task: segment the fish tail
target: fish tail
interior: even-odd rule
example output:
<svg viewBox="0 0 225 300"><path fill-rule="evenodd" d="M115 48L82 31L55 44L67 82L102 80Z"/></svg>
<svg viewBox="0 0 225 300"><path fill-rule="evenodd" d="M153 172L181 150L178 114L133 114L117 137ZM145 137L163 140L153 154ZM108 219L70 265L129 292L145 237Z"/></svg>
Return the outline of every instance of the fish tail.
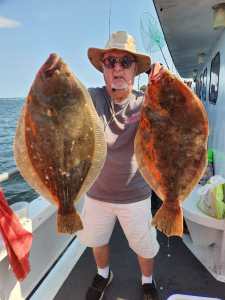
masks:
<svg viewBox="0 0 225 300"><path fill-rule="evenodd" d="M62 214L58 213L57 218L57 228L59 233L65 233L72 234L79 230L83 229L83 227L81 219L78 213L74 210L75 211L66 214Z"/></svg>
<svg viewBox="0 0 225 300"><path fill-rule="evenodd" d="M182 237L183 231L183 214L182 209L179 205L175 206L176 207L167 205L167 203L163 203L163 204L157 212L154 217L152 221L152 223L156 228L162 232L167 236L178 236Z"/></svg>

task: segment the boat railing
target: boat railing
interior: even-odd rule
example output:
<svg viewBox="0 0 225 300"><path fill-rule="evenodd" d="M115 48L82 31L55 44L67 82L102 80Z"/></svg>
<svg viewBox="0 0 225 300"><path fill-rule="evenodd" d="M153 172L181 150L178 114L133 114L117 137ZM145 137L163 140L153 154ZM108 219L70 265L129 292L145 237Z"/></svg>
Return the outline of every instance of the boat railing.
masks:
<svg viewBox="0 0 225 300"><path fill-rule="evenodd" d="M5 172L0 174L0 183L6 181L10 180L11 179L18 174L19 174L19 170L18 169L14 169L8 172Z"/></svg>

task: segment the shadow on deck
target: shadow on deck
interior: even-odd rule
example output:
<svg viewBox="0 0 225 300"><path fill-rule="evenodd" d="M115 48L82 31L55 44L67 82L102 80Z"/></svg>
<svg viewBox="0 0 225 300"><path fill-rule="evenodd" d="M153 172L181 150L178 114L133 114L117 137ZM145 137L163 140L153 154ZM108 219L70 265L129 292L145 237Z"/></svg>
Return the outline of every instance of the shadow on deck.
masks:
<svg viewBox="0 0 225 300"><path fill-rule="evenodd" d="M162 234L158 232L158 239L161 247L155 261L155 272L154 276L156 281L158 290L162 300L166 300L170 295L178 293L198 296L215 297L225 300L225 284L215 280L211 275L204 267L192 254L186 247L180 238L172 237L168 240ZM111 267L114 274L114 278L111 284L106 291L103 300L137 300L142 299L140 284L140 273L134 252L129 247L126 239L119 224L117 223L112 236L111 243ZM96 273L96 269L91 251L88 247L84 252L79 261L59 291L54 300L84 300L86 291L91 282L93 277Z"/></svg>

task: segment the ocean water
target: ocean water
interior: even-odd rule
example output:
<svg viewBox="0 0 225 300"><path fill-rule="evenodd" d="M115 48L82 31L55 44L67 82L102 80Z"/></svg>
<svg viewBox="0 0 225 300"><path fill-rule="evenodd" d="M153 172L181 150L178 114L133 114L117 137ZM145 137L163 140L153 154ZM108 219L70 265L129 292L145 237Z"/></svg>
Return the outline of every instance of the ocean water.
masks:
<svg viewBox="0 0 225 300"><path fill-rule="evenodd" d="M19 118L20 114L24 101L25 100L21 98L9 99L4 99L0 98L0 173L8 172L16 168L16 166L13 155L13 142L15 134L17 122ZM11 204L18 201L27 201L29 202L38 196L35 191L28 185L20 175L21 174L16 174L11 180L4 182L0 183L0 184L9 203Z"/></svg>

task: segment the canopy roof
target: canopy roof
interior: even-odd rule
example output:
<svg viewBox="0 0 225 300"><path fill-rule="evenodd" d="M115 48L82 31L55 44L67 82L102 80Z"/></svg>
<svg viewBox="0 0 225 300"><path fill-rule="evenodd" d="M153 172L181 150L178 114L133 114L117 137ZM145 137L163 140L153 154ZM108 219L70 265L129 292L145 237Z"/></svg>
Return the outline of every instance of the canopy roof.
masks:
<svg viewBox="0 0 225 300"><path fill-rule="evenodd" d="M200 67L198 63L198 54L203 52L206 56L210 54L215 44L222 32L222 29L214 30L212 26L213 18L213 11L212 6L220 2L217 0L206 0L202 1L194 0L187 0L183 1L179 0L153 0L165 37L168 46L175 65L181 76L187 78L192 76L194 69L198 69Z"/></svg>

